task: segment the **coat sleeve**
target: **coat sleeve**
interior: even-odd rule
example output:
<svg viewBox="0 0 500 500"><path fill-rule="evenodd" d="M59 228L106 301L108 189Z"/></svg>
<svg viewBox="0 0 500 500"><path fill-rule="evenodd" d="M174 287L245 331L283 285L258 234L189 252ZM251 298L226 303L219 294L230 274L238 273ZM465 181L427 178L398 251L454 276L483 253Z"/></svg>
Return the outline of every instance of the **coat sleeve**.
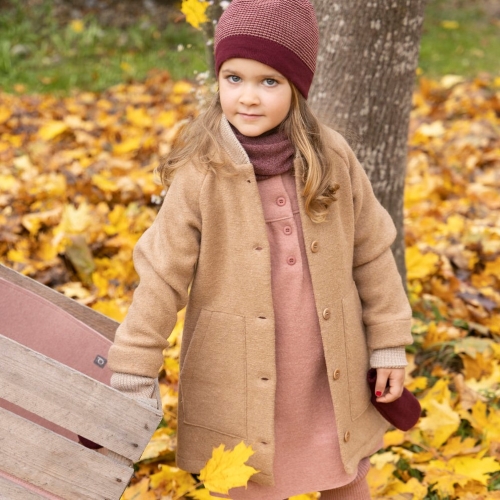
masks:
<svg viewBox="0 0 500 500"><path fill-rule="evenodd" d="M205 175L191 166L186 166L177 172L154 222L141 237L134 248L134 265L140 280L126 318L117 330L114 342L109 351L109 365L112 371L155 378L163 361L162 351L168 346L167 338L175 326L178 311L186 305L188 297L188 288L193 276L198 257L201 234L201 216L199 204L200 193Z"/></svg>
<svg viewBox="0 0 500 500"><path fill-rule="evenodd" d="M351 178L354 213L354 235L353 276L362 303L363 319L366 329L368 347L373 350L408 345L413 342L411 331L411 309L390 247L396 238L396 228L389 214L382 206L375 196L370 182L365 172L349 146L344 142Z"/></svg>

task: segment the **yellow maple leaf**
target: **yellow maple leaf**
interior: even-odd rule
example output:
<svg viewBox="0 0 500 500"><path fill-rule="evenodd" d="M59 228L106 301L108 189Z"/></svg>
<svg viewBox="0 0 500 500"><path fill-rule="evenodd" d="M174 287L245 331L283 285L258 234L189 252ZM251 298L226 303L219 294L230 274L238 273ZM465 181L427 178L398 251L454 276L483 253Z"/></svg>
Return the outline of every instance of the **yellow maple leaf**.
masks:
<svg viewBox="0 0 500 500"><path fill-rule="evenodd" d="M116 182L108 177L107 175L97 174L91 175L92 184L99 188L99 189L105 193L114 193L119 189Z"/></svg>
<svg viewBox="0 0 500 500"><path fill-rule="evenodd" d="M474 405L470 413L466 411L461 412L461 417L469 421L473 428L483 435L484 440L482 444L487 444L492 441L496 441L500 442L500 411L492 407L488 408L486 404L479 399Z"/></svg>
<svg viewBox="0 0 500 500"><path fill-rule="evenodd" d="M384 448L395 445L400 445L404 443L405 441L405 432L396 429L396 430L389 431L385 433L383 440L384 444Z"/></svg>
<svg viewBox="0 0 500 500"><path fill-rule="evenodd" d="M407 384L406 387L410 392L414 392L413 391L426 389L428 384L428 380L427 377L426 377L420 376L422 377L417 377Z"/></svg>
<svg viewBox="0 0 500 500"><path fill-rule="evenodd" d="M113 153L117 155L127 154L140 148L142 139L139 135L138 137L131 137L127 139L120 143L113 145Z"/></svg>
<svg viewBox="0 0 500 500"><path fill-rule="evenodd" d="M175 497L181 496L192 490L196 486L196 482L191 474L178 468L164 464L159 464L160 472L150 475L150 485L152 489L156 489L161 486L170 491L175 492Z"/></svg>
<svg viewBox="0 0 500 500"><path fill-rule="evenodd" d="M427 416L421 419L419 426L430 445L436 448L441 447L447 440L458 428L460 424L460 418L457 412L452 409L448 402L439 403L436 401L431 401L427 407Z"/></svg>
<svg viewBox="0 0 500 500"><path fill-rule="evenodd" d="M476 438L468 437L462 440L460 436L456 436L451 438L441 450L441 453L444 457L449 458L460 455L466 455L479 452L479 446L476 446Z"/></svg>
<svg viewBox="0 0 500 500"><path fill-rule="evenodd" d="M441 403L444 401L450 401L451 397L451 393L448 386L449 384L449 378L441 378L432 386L424 397L420 399L420 403L423 409L427 410L429 405L434 401Z"/></svg>
<svg viewBox="0 0 500 500"><path fill-rule="evenodd" d="M151 117L145 108L135 108L131 106L127 106L126 111L126 117L129 122L133 125L140 128L148 128L152 126L153 122Z"/></svg>
<svg viewBox="0 0 500 500"><path fill-rule="evenodd" d="M431 460L428 464L416 467L426 473L425 480L427 484L433 484L435 489L444 497L451 496L454 494L456 485L464 486L469 480L469 478L454 471L453 467L447 462L440 460Z"/></svg>
<svg viewBox="0 0 500 500"><path fill-rule="evenodd" d="M478 353L473 357L466 354L461 354L461 358L464 366L465 377L467 380L472 378L478 381L485 377L489 376L493 373L494 365L493 361L491 358L480 353Z"/></svg>
<svg viewBox="0 0 500 500"><path fill-rule="evenodd" d="M175 123L177 119L177 114L176 112L172 110L167 110L169 111L162 111L158 116L156 120L156 122L166 128L168 128L172 127Z"/></svg>
<svg viewBox="0 0 500 500"><path fill-rule="evenodd" d="M62 121L57 121L53 120L55 121L50 121L42 126L39 130L38 134L40 138L46 141L49 141L54 138L66 131L68 129L68 125Z"/></svg>
<svg viewBox="0 0 500 500"><path fill-rule="evenodd" d="M393 473L397 468L391 463L387 463L379 470L375 468L370 468L369 473L368 471L367 479L372 497L376 498L377 497L383 495L386 490L396 479Z"/></svg>
<svg viewBox="0 0 500 500"><path fill-rule="evenodd" d="M500 258L498 258L493 261L487 262L486 263L484 273L488 275L493 275L500 279Z"/></svg>
<svg viewBox="0 0 500 500"><path fill-rule="evenodd" d="M489 473L500 471L500 463L495 458L491 457L475 458L477 457L455 457L450 459L448 463L451 468L458 474L479 482L486 486L489 478Z"/></svg>
<svg viewBox="0 0 500 500"><path fill-rule="evenodd" d="M439 261L439 256L430 252L423 255L416 246L411 246L406 249L406 254L407 276L408 280L419 279L424 279L435 272L436 266Z"/></svg>
<svg viewBox="0 0 500 500"><path fill-rule="evenodd" d="M18 189L20 184L16 178L12 175L8 174L6 175L0 175L0 191L5 192L14 192Z"/></svg>
<svg viewBox="0 0 500 500"><path fill-rule="evenodd" d="M460 215L456 214L451 216L447 219L446 225L443 229L446 234L460 234L464 231L465 223L466 219Z"/></svg>
<svg viewBox="0 0 500 500"><path fill-rule="evenodd" d="M4 123L11 117L12 113L10 109L6 106L2 106L4 105L0 106L0 124Z"/></svg>
<svg viewBox="0 0 500 500"><path fill-rule="evenodd" d="M173 453L175 449L175 438L171 436L171 431L167 428L163 427L156 430L152 437L150 441L147 445L140 459L141 460L151 459L156 458L167 453Z"/></svg>
<svg viewBox="0 0 500 500"><path fill-rule="evenodd" d="M373 466L378 470L382 470L386 464L390 463L395 464L400 460L400 456L390 451L386 451L388 452L378 453L370 457L370 462L372 466Z"/></svg>
<svg viewBox="0 0 500 500"><path fill-rule="evenodd" d="M175 83L172 89L172 93L178 95L182 95L187 94L193 91L194 89L193 84L185 80L180 80Z"/></svg>
<svg viewBox="0 0 500 500"><path fill-rule="evenodd" d="M477 392L486 391L494 391L500 387L500 365L496 362L493 367L493 371L490 376L486 377L484 376L478 381L471 379L466 382L467 386Z"/></svg>
<svg viewBox="0 0 500 500"><path fill-rule="evenodd" d="M144 478L138 483L132 486L128 487L122 495L121 500L156 500L156 496L153 491L149 491L149 478Z"/></svg>
<svg viewBox="0 0 500 500"><path fill-rule="evenodd" d="M392 497L398 495L408 493L412 493L411 500L423 500L427 495L427 486L424 485L415 478L412 477L407 483L397 480L396 479L386 491L385 494L386 497Z"/></svg>
<svg viewBox="0 0 500 500"><path fill-rule="evenodd" d="M206 0L182 0L181 12L186 16L186 21L192 26L197 29L200 29L200 25L209 21L206 15L206 11L209 4Z"/></svg>
<svg viewBox="0 0 500 500"><path fill-rule="evenodd" d="M433 453L429 451L422 451L424 452L415 453L412 458L414 459L412 461L416 464L429 462L434 456L434 453Z"/></svg>
<svg viewBox="0 0 500 500"><path fill-rule="evenodd" d="M92 305L93 309L119 322L122 322L126 315L127 309L123 306L116 303L118 302L111 300L102 300Z"/></svg>
<svg viewBox="0 0 500 500"><path fill-rule="evenodd" d="M258 471L252 467L245 465L245 463L254 452L251 446L247 446L241 441L233 450L224 450L224 444L213 450L212 456L200 472L200 479L204 484L207 489L214 492L227 494L230 488L246 486L250 477Z"/></svg>

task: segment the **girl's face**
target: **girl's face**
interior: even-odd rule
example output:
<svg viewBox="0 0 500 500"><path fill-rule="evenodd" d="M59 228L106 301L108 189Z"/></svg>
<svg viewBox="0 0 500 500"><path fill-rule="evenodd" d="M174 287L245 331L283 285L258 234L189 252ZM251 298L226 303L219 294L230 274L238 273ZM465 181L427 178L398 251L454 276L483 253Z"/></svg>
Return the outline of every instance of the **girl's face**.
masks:
<svg viewBox="0 0 500 500"><path fill-rule="evenodd" d="M278 126L286 117L291 106L292 90L288 80L281 74L271 67L252 59L232 58L224 62L220 69L218 78L222 110L228 121L244 135L252 137L258 136Z"/></svg>

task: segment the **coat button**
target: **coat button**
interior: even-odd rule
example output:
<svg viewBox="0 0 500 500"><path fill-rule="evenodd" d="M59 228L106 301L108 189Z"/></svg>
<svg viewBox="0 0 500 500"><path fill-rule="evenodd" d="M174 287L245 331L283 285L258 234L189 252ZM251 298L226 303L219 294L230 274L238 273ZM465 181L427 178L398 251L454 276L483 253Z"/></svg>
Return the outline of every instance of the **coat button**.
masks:
<svg viewBox="0 0 500 500"><path fill-rule="evenodd" d="M284 234L288 235L292 234L292 227L290 226L285 226L283 230L284 232Z"/></svg>
<svg viewBox="0 0 500 500"><path fill-rule="evenodd" d="M292 257L288 257L287 262L289 265L293 265L297 262L296 261L295 257L291 256Z"/></svg>
<svg viewBox="0 0 500 500"><path fill-rule="evenodd" d="M314 253L318 252L319 248L319 246L318 241L313 241L311 244L311 251Z"/></svg>
<svg viewBox="0 0 500 500"><path fill-rule="evenodd" d="M276 204L279 206L284 206L286 203L286 199L283 197L278 197L276 200Z"/></svg>
<svg viewBox="0 0 500 500"><path fill-rule="evenodd" d="M325 308L322 314L323 318L326 320L328 320L331 316L331 312L329 308Z"/></svg>
<svg viewBox="0 0 500 500"><path fill-rule="evenodd" d="M340 377L340 371L341 370L337 369L333 372L333 378L334 380L338 380Z"/></svg>
<svg viewBox="0 0 500 500"><path fill-rule="evenodd" d="M344 437L344 441L347 443L350 439L350 433L348 430L346 433L345 431Z"/></svg>

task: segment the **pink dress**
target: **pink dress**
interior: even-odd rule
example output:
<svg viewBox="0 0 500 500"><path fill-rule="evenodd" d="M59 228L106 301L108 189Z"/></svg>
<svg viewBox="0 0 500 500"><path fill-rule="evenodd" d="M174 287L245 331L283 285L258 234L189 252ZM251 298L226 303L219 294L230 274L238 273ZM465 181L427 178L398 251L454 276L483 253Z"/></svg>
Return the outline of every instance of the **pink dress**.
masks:
<svg viewBox="0 0 500 500"><path fill-rule="evenodd" d="M263 486L250 481L247 489L237 488L230 490L229 497L235 500L282 500L291 496L340 487L352 481L357 476L347 474L342 466L333 405L330 393L319 323L304 243L294 177L290 172L259 180L258 185L264 212L271 252L272 289L275 318L277 379L275 411L275 450L274 465L275 487Z"/></svg>

